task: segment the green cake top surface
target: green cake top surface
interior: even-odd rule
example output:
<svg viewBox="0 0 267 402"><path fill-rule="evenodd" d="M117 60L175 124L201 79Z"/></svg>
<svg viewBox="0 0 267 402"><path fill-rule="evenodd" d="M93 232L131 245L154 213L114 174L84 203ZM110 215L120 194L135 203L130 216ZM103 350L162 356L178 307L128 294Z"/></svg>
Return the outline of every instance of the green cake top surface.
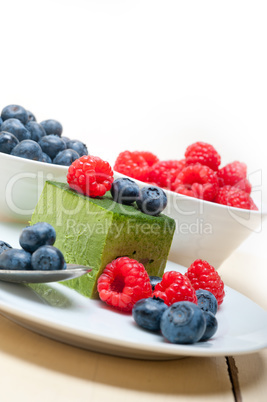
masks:
<svg viewBox="0 0 267 402"><path fill-rule="evenodd" d="M162 213L157 216L148 215L140 211L134 204L130 205L120 204L114 201L112 197L110 192L107 192L104 196L95 198L84 195L73 190L65 183L53 181L47 181L46 183L53 185L65 191L71 195L79 197L85 201L89 200L92 203L96 205L104 210L111 211L112 213L122 215L128 217L133 217L144 220L148 223L154 223L157 219L164 220L169 222L173 221L173 225L175 223L173 219L169 217Z"/></svg>

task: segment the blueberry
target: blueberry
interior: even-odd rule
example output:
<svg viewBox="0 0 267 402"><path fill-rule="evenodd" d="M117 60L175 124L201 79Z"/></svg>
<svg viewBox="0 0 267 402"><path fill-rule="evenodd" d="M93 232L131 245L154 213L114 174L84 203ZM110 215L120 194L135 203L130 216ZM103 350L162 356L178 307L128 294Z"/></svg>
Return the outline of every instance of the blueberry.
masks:
<svg viewBox="0 0 267 402"><path fill-rule="evenodd" d="M160 283L162 280L162 278L157 276L149 276L150 281L152 288L153 292L154 291L156 284Z"/></svg>
<svg viewBox="0 0 267 402"><path fill-rule="evenodd" d="M56 237L56 233L54 227L48 223L44 222L39 222L31 226L28 226L23 229L19 238L19 242L22 248L28 252L32 253L40 247L46 245L53 245L55 241Z"/></svg>
<svg viewBox="0 0 267 402"><path fill-rule="evenodd" d="M21 121L15 118L11 118L4 121L1 126L1 130L4 131L11 133L16 136L19 141L20 141L32 138L30 133L21 122Z"/></svg>
<svg viewBox="0 0 267 402"><path fill-rule="evenodd" d="M29 121L25 126L25 127L30 133L32 141L33 140L37 142L39 142L40 139L46 135L46 133L43 127L35 121Z"/></svg>
<svg viewBox="0 0 267 402"><path fill-rule="evenodd" d="M128 178L117 178L112 184L111 190L111 194L115 202L123 204L130 204L137 200L139 197L140 191L138 185L132 180Z"/></svg>
<svg viewBox="0 0 267 402"><path fill-rule="evenodd" d="M21 157L27 159L35 160L40 161L42 157L42 150L38 143L32 140L23 140L16 145L11 152L11 155Z"/></svg>
<svg viewBox="0 0 267 402"><path fill-rule="evenodd" d="M31 265L31 254L21 249L10 248L2 253L1 255L0 253L0 269L9 270L29 270L32 268Z"/></svg>
<svg viewBox="0 0 267 402"><path fill-rule="evenodd" d="M46 132L46 135L55 134L53 135L61 136L63 129L61 123L56 120L50 119L49 119L41 122L40 123Z"/></svg>
<svg viewBox="0 0 267 402"><path fill-rule="evenodd" d="M165 193L161 188L153 186L146 186L141 189L139 198L137 201L137 205L140 210L145 213L149 215L155 215L153 216L160 214L166 206L167 204L167 197Z"/></svg>
<svg viewBox="0 0 267 402"><path fill-rule="evenodd" d="M70 166L75 160L79 158L79 155L75 150L71 149L65 149L57 154L55 158L53 159L53 163L59 165Z"/></svg>
<svg viewBox="0 0 267 402"><path fill-rule="evenodd" d="M42 156L42 157L40 161L46 163L52 163L52 161L50 157L45 153L43 151Z"/></svg>
<svg viewBox="0 0 267 402"><path fill-rule="evenodd" d="M61 138L65 143L67 147L67 142L70 141L70 138L65 136L61 136Z"/></svg>
<svg viewBox="0 0 267 402"><path fill-rule="evenodd" d="M209 311L213 313L214 315L217 313L218 305L217 299L215 297L212 293L206 290L200 289L199 288L196 292L197 300L198 298L198 306L204 311Z"/></svg>
<svg viewBox="0 0 267 402"><path fill-rule="evenodd" d="M59 152L64 151L62 150L66 149L66 144L59 136L51 134L43 137L42 137L38 143L42 149L42 151L46 153L53 160Z"/></svg>
<svg viewBox="0 0 267 402"><path fill-rule="evenodd" d="M28 120L28 114L26 110L22 106L16 105L8 105L2 110L1 117L3 121L8 120L6 119L14 118L20 120L22 124L26 124Z"/></svg>
<svg viewBox="0 0 267 402"><path fill-rule="evenodd" d="M31 111L27 110L28 119L28 123L30 121L36 121L36 117L35 116Z"/></svg>
<svg viewBox="0 0 267 402"><path fill-rule="evenodd" d="M6 132L1 132L0 135L0 152L8 154L10 154L13 149L19 142L17 138L13 134Z"/></svg>
<svg viewBox="0 0 267 402"><path fill-rule="evenodd" d="M1 131L1 126L3 122L2 118L0 116L0 129Z"/></svg>
<svg viewBox="0 0 267 402"><path fill-rule="evenodd" d="M32 254L31 264L32 262L32 268L35 270L60 270L65 269L65 262L64 257L60 250L53 246L47 245L40 247Z"/></svg>
<svg viewBox="0 0 267 402"><path fill-rule="evenodd" d="M163 314L160 325L162 334L166 339L172 343L183 344L191 344L199 341L203 335L205 331L206 327L206 323L203 312L196 304L189 302L186 301L182 302L177 302L171 305Z"/></svg>
<svg viewBox="0 0 267 402"><path fill-rule="evenodd" d="M69 140L66 145L67 145L67 148L75 150L79 155L79 157L83 156L84 155L88 155L88 151L86 145L80 141L78 140Z"/></svg>
<svg viewBox="0 0 267 402"><path fill-rule="evenodd" d="M0 240L0 255L6 250L13 248L9 245L9 244L5 242Z"/></svg>
<svg viewBox="0 0 267 402"><path fill-rule="evenodd" d="M162 299L154 297L150 298L142 299L136 302L133 308L132 313L134 319L139 326L145 329L152 331L160 331L160 323L162 315L166 311L168 307Z"/></svg>
<svg viewBox="0 0 267 402"><path fill-rule="evenodd" d="M218 323L216 318L214 314L213 314L209 311L203 311L204 316L206 321L206 329L200 340L201 341L206 341L212 337L216 332L218 327Z"/></svg>

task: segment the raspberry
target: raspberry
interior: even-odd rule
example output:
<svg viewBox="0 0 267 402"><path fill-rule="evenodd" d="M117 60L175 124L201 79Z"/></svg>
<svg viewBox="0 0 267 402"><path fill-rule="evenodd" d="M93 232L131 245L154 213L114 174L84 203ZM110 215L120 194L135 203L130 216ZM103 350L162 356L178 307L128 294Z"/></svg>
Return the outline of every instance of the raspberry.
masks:
<svg viewBox="0 0 267 402"><path fill-rule="evenodd" d="M137 151L135 152L140 154L139 155L143 157L146 161L148 165L149 166L151 167L152 166L159 161L158 157L152 153L148 151Z"/></svg>
<svg viewBox="0 0 267 402"><path fill-rule="evenodd" d="M147 181L149 171L151 166L158 161L158 158L153 154L149 152L144 151L138 152L140 151L129 152L131 151L124 151L119 154L115 162L114 166L114 170L121 173L133 178L143 181Z"/></svg>
<svg viewBox="0 0 267 402"><path fill-rule="evenodd" d="M257 210L257 208L252 199L248 193L242 190L241 190L235 186L225 185L227 186L220 187L220 188L216 197L214 201L217 203L229 206L234 207L245 209L252 209Z"/></svg>
<svg viewBox="0 0 267 402"><path fill-rule="evenodd" d="M234 187L244 191L249 194L251 193L252 186L251 185L251 184L248 179L244 178L245 179L242 179L234 185Z"/></svg>
<svg viewBox="0 0 267 402"><path fill-rule="evenodd" d="M218 176L219 184L221 187L225 185L230 185L232 186L236 184L241 181L241 180L246 178L247 174L247 168L245 163L242 163L238 161L233 162L226 165L222 168L218 170Z"/></svg>
<svg viewBox="0 0 267 402"><path fill-rule="evenodd" d="M186 166L179 174L172 187L172 190L178 193L209 201L213 201L218 191L218 181L216 173L210 168L206 166L199 164Z"/></svg>
<svg viewBox="0 0 267 402"><path fill-rule="evenodd" d="M217 171L219 166L221 162L221 157L212 145L202 142L197 142L187 147L185 154L186 162L188 164L194 164L199 163L203 165L205 165L216 171Z"/></svg>
<svg viewBox="0 0 267 402"><path fill-rule="evenodd" d="M89 155L87 156L83 156L73 162L69 168L67 176L67 181L70 187L78 192L91 197L103 196L106 192L111 189L111 186L114 179L112 169L108 162L104 161L98 157Z"/></svg>
<svg viewBox="0 0 267 402"><path fill-rule="evenodd" d="M162 281L155 285L155 289L153 293L153 296L163 299L166 304L170 306L172 304L176 302L183 301L189 301L197 304L197 297L195 291L187 277L178 272L174 271L168 271L162 276Z"/></svg>
<svg viewBox="0 0 267 402"><path fill-rule="evenodd" d="M164 188L171 189L171 186L178 174L185 166L185 160L168 160L166 161L160 161L153 165L153 166L149 173L148 178L149 182L152 182L159 186Z"/></svg>
<svg viewBox="0 0 267 402"><path fill-rule="evenodd" d="M222 303L225 295L224 288L224 284L222 280L217 272L212 265L211 265L206 261L200 259L196 259L190 266L185 274L189 279L192 285L195 290L201 289L206 290L212 293L216 298L219 306Z"/></svg>
<svg viewBox="0 0 267 402"><path fill-rule="evenodd" d="M120 257L108 264L101 275L98 280L97 287L100 299L115 308L127 312L131 312L133 307L138 300L152 296L152 289L149 277L143 265L136 260L125 257Z"/></svg>

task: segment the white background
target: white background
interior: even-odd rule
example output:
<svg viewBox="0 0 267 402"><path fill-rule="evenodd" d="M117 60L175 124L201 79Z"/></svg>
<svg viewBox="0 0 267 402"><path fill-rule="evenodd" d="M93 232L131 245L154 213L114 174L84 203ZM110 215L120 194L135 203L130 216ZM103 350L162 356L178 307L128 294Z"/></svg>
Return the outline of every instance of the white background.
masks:
<svg viewBox="0 0 267 402"><path fill-rule="evenodd" d="M267 131L267 63L266 50L267 28L267 1L190 0L184 1L77 0L29 1L10 0L1 2L1 49L0 62L1 69L0 108L12 103L20 104L33 112L39 121L53 117L63 123L64 135L85 141L91 154L109 149L111 162L121 150L149 150L156 153L160 159L182 158L186 147L197 140L212 143L222 156L222 165L235 160L246 162L253 183L267 201L266 179L267 175L266 139Z"/></svg>

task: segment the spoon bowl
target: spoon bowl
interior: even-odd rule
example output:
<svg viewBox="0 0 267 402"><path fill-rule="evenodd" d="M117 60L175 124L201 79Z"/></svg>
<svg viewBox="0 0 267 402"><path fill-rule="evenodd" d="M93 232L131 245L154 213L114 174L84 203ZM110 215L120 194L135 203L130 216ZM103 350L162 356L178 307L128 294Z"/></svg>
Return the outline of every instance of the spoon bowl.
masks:
<svg viewBox="0 0 267 402"><path fill-rule="evenodd" d="M91 271L92 269L86 266L73 264L67 264L67 268L63 270L46 270L4 270L0 269L0 281L10 282L17 283L43 283L63 281L76 278L81 276Z"/></svg>

